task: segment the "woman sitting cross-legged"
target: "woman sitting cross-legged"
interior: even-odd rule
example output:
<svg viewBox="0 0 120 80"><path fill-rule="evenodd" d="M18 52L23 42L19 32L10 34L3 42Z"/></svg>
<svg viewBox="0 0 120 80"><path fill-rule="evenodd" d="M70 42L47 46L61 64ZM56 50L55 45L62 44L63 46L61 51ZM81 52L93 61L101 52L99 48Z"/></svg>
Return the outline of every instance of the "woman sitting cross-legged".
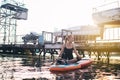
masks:
<svg viewBox="0 0 120 80"><path fill-rule="evenodd" d="M75 47L73 42L74 40L74 36L72 35L68 35L67 37L66 35L65 42L62 46L59 56L57 60L57 63L55 64L67 64L74 63L80 60L81 58L81 57ZM73 57L73 53L77 54L76 55L76 58Z"/></svg>

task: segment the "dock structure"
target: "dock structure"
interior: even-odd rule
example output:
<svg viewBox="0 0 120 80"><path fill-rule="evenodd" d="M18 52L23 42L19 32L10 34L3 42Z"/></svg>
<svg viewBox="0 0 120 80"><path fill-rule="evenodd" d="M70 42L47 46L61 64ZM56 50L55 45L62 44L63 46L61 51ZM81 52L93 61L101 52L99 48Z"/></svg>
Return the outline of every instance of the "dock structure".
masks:
<svg viewBox="0 0 120 80"><path fill-rule="evenodd" d="M0 41L3 41L3 44L11 44L11 43L15 44L16 42L16 35L17 31L16 33L17 29L17 20L27 20L27 17L28 9L26 8L21 4L19 4L21 5L17 4L17 1L15 2L12 0L8 1L10 0L4 0L1 2L0 9L0 19L1 17L0 22L0 34L1 36ZM14 3L12 3L13 1Z"/></svg>
<svg viewBox="0 0 120 80"><path fill-rule="evenodd" d="M64 39L65 35L66 35L68 35L72 33L73 36L74 34L74 39L76 46L76 47L78 51L81 55L85 56L85 54L83 53L87 52L87 54L91 57L93 55L95 56L97 60L101 60L102 57L106 57L106 62L109 63L109 59L111 51L112 52L120 52L120 45L118 41L116 43L113 39L113 41L107 40L96 40L97 37L100 37L100 29L95 27L94 26L95 30L95 31L93 30L88 33L89 32L85 30L88 29L88 31L91 26L83 26L83 29L81 26L81 30L78 32L74 30L64 30L64 31L62 30L59 34L59 35L57 35L58 33L57 34L55 33L43 31L41 36L40 34L38 40L37 38L38 43L34 44L34 43L27 42L29 43L24 43L24 41L20 42L22 43L19 42L15 44L0 44L0 52L3 53L11 53L18 54L16 53L23 54L24 54L26 50L29 50L34 56L36 53L36 52L40 54L43 53L45 54L43 56L45 60L45 55L46 53L50 53L52 57L53 56L55 55L53 54L58 54L57 50L60 50L63 43ZM64 35L62 35L60 34L66 34ZM87 33L84 32L86 31ZM60 40L58 39L61 38ZM64 33L62 33L63 31ZM57 36L57 40L56 38ZM92 32L94 33L91 33ZM95 33L96 32L98 33Z"/></svg>
<svg viewBox="0 0 120 80"><path fill-rule="evenodd" d="M106 56L105 57L107 56L107 60L108 64L109 62L110 53L115 52L120 52L119 47L120 49L120 36L119 38L120 34L120 16L119 18L120 13L119 10L120 12L119 2L120 2L119 0L115 1L111 1L107 0L105 1L104 1L103 5L100 5L94 8L94 11L92 15L94 22L100 29L100 36L98 40L96 40L96 43L90 44L94 47L91 47L92 51L95 51L93 52L95 55L96 51L97 53L98 60L100 60L102 56Z"/></svg>

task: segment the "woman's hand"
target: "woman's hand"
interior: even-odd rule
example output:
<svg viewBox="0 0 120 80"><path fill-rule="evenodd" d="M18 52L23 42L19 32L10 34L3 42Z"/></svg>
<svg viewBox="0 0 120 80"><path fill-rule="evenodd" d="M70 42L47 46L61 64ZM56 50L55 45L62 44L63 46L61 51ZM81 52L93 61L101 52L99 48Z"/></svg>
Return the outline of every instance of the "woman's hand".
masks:
<svg viewBox="0 0 120 80"><path fill-rule="evenodd" d="M63 59L61 57L61 56L58 56L57 60Z"/></svg>

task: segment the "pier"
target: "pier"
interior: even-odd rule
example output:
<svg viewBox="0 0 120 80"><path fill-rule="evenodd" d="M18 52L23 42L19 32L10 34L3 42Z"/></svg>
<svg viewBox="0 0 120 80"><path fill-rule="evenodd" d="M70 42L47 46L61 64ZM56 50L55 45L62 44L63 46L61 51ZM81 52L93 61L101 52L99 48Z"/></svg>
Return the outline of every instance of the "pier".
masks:
<svg viewBox="0 0 120 80"><path fill-rule="evenodd" d="M53 56L55 55L53 54L58 54L57 50L60 50L62 45L62 43L45 43L44 45L36 44L26 44L22 43L24 44L0 44L0 53L3 54L7 53L9 54L13 53L11 54L25 54L25 51L28 50L34 55L37 53L41 54L43 52L45 54L48 53L50 53L52 57ZM111 53L114 52L120 52L120 42L99 42L101 41L94 43L83 43L85 42L81 43L82 42L78 43L77 41L76 47L80 54L84 56L86 55L84 54L86 51L90 58L92 55L96 56L96 57L99 61L102 57L106 57L106 58L108 62L106 63L109 63L109 58ZM45 55L44 55L44 59L45 59Z"/></svg>

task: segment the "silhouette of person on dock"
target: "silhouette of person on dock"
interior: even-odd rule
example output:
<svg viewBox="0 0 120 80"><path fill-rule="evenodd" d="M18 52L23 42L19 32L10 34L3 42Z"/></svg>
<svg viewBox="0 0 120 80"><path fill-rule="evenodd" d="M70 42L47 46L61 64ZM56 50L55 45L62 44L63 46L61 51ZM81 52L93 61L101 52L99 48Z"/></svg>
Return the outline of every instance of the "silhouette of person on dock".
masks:
<svg viewBox="0 0 120 80"><path fill-rule="evenodd" d="M73 43L74 39L74 36L72 35L67 35L65 38L65 42L62 46L61 50L59 54L59 56L57 60L57 64L67 64L74 63L80 60L81 58L81 57L75 47L75 44ZM73 53L75 53L76 57L76 58L73 57Z"/></svg>

